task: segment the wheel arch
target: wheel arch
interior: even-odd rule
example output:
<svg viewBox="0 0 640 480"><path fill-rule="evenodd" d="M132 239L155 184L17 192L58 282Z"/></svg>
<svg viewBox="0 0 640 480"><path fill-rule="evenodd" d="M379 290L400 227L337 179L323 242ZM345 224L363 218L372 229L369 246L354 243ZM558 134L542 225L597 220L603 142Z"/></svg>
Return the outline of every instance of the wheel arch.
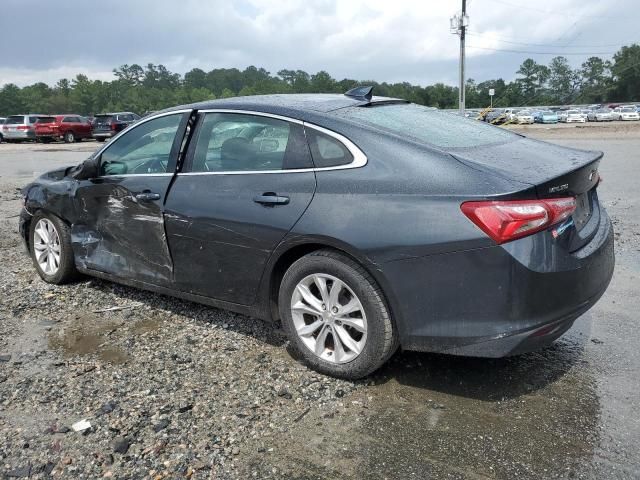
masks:
<svg viewBox="0 0 640 480"><path fill-rule="evenodd" d="M392 320L401 333L399 314L399 309L388 287L386 279L380 267L373 261L350 246L336 239L322 238L310 238L303 240L298 239L295 243L286 243L279 246L272 256L263 277L263 285L261 289L265 316L270 321L279 321L278 296L281 282L285 273L293 263L308 254L318 250L332 250L348 257L357 263L373 277L380 287L391 316Z"/></svg>

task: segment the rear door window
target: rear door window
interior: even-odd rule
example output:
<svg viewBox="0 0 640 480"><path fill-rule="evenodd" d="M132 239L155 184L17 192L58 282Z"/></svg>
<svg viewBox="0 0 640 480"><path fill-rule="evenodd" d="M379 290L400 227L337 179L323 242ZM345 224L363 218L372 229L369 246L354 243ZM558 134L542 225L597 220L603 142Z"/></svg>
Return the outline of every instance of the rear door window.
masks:
<svg viewBox="0 0 640 480"><path fill-rule="evenodd" d="M39 118L38 118L36 123L41 124L54 123L55 121L55 117L41 117Z"/></svg>
<svg viewBox="0 0 640 480"><path fill-rule="evenodd" d="M297 124L274 118L256 115L228 113L207 113L201 122L196 133L197 137L192 155L191 172L231 172L266 171L307 168L312 166L302 127Z"/></svg>

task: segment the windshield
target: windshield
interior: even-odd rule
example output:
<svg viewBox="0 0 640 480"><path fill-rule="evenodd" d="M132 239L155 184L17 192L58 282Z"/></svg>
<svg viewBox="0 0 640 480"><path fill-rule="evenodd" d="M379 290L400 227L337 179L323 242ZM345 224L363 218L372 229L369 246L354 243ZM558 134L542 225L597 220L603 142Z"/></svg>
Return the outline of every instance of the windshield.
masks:
<svg viewBox="0 0 640 480"><path fill-rule="evenodd" d="M600 109L596 111L598 112L596 113L610 113L610 110L606 109Z"/></svg>
<svg viewBox="0 0 640 480"><path fill-rule="evenodd" d="M389 104L367 107L351 107L338 110L333 113L386 131L391 133L444 148L466 148L505 142L519 138L515 134L483 123L476 120L449 114L436 109L414 104Z"/></svg>
<svg viewBox="0 0 640 480"><path fill-rule="evenodd" d="M628 107L621 109L622 112L635 112L635 109Z"/></svg>
<svg viewBox="0 0 640 480"><path fill-rule="evenodd" d="M578 114L580 113L576 110L569 110L568 112L567 110L567 115Z"/></svg>
<svg viewBox="0 0 640 480"><path fill-rule="evenodd" d="M544 111L543 110L542 115L555 115L555 113L551 111Z"/></svg>

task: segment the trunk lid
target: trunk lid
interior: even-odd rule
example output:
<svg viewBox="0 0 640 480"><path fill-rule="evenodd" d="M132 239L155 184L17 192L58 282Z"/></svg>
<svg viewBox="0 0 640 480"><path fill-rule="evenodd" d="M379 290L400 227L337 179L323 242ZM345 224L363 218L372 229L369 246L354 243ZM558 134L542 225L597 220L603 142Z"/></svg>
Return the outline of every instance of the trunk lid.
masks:
<svg viewBox="0 0 640 480"><path fill-rule="evenodd" d="M571 196L576 197L577 208L571 218L562 224L563 229L556 228L557 239L566 243L567 248L571 251L581 248L595 235L600 219L600 210L596 190L599 180L598 167L603 154L597 151L586 151L564 147L530 139L525 138L495 145L482 146L471 149L458 149L448 151L455 158L473 168L480 169L502 177L533 185L539 198L553 198Z"/></svg>

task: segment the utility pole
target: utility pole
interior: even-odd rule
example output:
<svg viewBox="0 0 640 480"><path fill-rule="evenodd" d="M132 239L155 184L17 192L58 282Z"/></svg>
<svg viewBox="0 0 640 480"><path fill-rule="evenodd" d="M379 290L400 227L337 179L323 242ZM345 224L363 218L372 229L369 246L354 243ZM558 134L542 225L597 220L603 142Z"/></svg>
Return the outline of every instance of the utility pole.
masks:
<svg viewBox="0 0 640 480"><path fill-rule="evenodd" d="M450 27L451 33L459 35L460 39L459 79L459 112L462 117L465 113L465 43L466 29L469 23L469 20L466 14L466 0L462 0L462 9L460 15L456 14L450 20Z"/></svg>

